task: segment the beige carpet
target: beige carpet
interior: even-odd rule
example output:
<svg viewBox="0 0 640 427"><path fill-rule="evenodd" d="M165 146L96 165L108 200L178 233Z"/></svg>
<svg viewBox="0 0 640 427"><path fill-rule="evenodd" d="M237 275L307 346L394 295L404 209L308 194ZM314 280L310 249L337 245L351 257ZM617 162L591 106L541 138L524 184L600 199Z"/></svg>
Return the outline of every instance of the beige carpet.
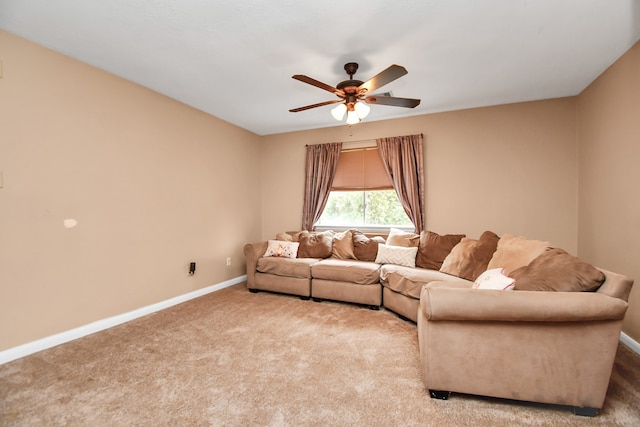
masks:
<svg viewBox="0 0 640 427"><path fill-rule="evenodd" d="M145 426L171 425L294 426L316 425L347 426L506 426L523 425L546 426L640 426L640 357L621 344L603 412L595 418L578 417L567 409L455 394L448 401L430 400L421 381L416 326L386 311L373 311L348 304L306 301L293 297L263 293L253 294L240 284L88 337L0 366L0 425Z"/></svg>

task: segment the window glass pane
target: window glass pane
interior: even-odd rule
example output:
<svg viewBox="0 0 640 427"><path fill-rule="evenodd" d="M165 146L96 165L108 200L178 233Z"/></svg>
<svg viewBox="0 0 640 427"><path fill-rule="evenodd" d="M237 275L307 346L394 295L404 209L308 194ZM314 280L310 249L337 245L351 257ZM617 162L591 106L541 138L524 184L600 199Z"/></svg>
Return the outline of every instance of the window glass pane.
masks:
<svg viewBox="0 0 640 427"><path fill-rule="evenodd" d="M368 226L413 226L402 207L395 190L375 190L373 191L332 191L329 196L327 204L317 225L326 226L359 227Z"/></svg>
<svg viewBox="0 0 640 427"><path fill-rule="evenodd" d="M395 190L380 190L376 191L365 191L365 225L406 226L411 226L413 225L403 208Z"/></svg>

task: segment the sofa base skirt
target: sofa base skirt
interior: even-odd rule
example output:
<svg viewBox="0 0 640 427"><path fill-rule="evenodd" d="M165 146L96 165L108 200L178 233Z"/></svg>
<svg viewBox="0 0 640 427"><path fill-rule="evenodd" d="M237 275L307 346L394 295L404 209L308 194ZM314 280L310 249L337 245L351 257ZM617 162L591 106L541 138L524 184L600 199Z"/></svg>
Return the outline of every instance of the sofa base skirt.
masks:
<svg viewBox="0 0 640 427"><path fill-rule="evenodd" d="M309 298L311 294L311 278L306 278L290 277L256 272L253 286L248 287L251 289L268 291L296 295Z"/></svg>
<svg viewBox="0 0 640 427"><path fill-rule="evenodd" d="M383 287L383 304L385 308L396 313L401 316L417 323L419 305L420 301L396 292L386 287Z"/></svg>
<svg viewBox="0 0 640 427"><path fill-rule="evenodd" d="M311 294L312 298L347 302L378 307L382 305L382 291L379 283L365 285L348 282L336 281L320 279L312 279Z"/></svg>

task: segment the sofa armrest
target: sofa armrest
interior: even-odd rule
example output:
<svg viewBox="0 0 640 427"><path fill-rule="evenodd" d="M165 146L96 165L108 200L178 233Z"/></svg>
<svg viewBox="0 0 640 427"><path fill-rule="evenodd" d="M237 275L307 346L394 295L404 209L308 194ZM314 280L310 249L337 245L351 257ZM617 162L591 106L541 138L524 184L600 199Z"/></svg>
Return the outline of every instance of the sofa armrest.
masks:
<svg viewBox="0 0 640 427"><path fill-rule="evenodd" d="M244 245L243 251L246 257L246 264L247 284L248 288L254 288L255 278L255 274L257 267L258 260L262 257L266 250L269 242L263 241L265 242L252 243Z"/></svg>
<svg viewBox="0 0 640 427"><path fill-rule="evenodd" d="M421 293L420 309L431 322L443 320L454 321L535 322L563 322L617 320L623 319L628 306L626 301L598 293L588 292L560 292L484 290L458 287L453 288L434 282L424 287Z"/></svg>

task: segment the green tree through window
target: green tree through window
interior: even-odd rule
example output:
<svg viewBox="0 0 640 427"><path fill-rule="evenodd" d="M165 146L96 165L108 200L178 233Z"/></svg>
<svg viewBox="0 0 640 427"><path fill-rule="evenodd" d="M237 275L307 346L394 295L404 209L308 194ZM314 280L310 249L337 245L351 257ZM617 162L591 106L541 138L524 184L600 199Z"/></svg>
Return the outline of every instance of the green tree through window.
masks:
<svg viewBox="0 0 640 427"><path fill-rule="evenodd" d="M375 226L389 226L409 227L413 225L404 210L394 190L372 190L370 191L331 191L325 209L317 224L321 226L345 226L352 227Z"/></svg>

